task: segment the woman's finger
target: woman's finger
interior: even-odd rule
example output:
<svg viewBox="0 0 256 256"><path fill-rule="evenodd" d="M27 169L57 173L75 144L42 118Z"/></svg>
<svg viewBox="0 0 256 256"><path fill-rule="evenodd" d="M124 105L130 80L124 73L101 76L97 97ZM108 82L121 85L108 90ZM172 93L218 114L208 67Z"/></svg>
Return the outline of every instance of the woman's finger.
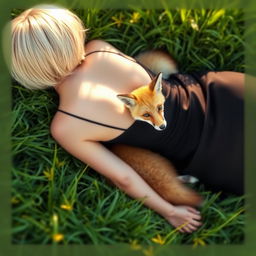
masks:
<svg viewBox="0 0 256 256"><path fill-rule="evenodd" d="M204 223L200 222L193 220L192 220L189 222L193 225L198 227L202 225Z"/></svg>
<svg viewBox="0 0 256 256"><path fill-rule="evenodd" d="M191 233L192 231L190 228L190 224L189 223L185 223L187 224L183 226L182 229L183 230L188 233Z"/></svg>
<svg viewBox="0 0 256 256"><path fill-rule="evenodd" d="M199 214L201 213L194 208L189 206L185 207L188 208L186 209L193 213L198 214Z"/></svg>
<svg viewBox="0 0 256 256"><path fill-rule="evenodd" d="M190 213L190 216L195 220L200 220L202 218L201 215L196 214L192 213Z"/></svg>
<svg viewBox="0 0 256 256"><path fill-rule="evenodd" d="M194 231L197 230L197 227L192 225L193 224L189 224L188 227L189 229Z"/></svg>
<svg viewBox="0 0 256 256"><path fill-rule="evenodd" d="M186 231L184 232L191 233L192 231L189 226L185 226L183 229Z"/></svg>

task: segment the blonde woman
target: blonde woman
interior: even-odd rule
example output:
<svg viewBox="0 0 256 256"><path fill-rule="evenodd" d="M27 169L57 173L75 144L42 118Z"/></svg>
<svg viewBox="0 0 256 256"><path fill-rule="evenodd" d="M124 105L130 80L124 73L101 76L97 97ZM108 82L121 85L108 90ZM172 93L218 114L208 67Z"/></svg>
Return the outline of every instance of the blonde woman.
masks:
<svg viewBox="0 0 256 256"><path fill-rule="evenodd" d="M11 70L13 77L25 87L31 89L44 89L52 86L59 95L59 105L58 110L52 120L50 130L53 137L62 147L72 155L90 166L99 173L112 180L114 184L133 198L142 198L146 196L144 204L161 215L176 228L186 222L189 223L179 231L192 233L202 224L200 212L190 206L173 206L158 195L133 169L105 147L106 143L128 143L143 147L154 149L156 132L148 125L142 122L135 122L122 102L115 95L119 93L128 93L142 85L147 84L152 80L152 74L132 58L122 53L110 44L100 40L94 40L84 44L86 31L80 19L69 10L56 6L47 6L43 5L28 9L12 20L12 66ZM191 144L182 151L182 144L178 146L177 142L163 140L165 149L167 144L171 149L172 143L176 143L177 157L172 153L173 159L187 164L184 169L201 171L206 165L206 161L212 160L212 154L206 160L202 154L204 147L200 148L206 141L199 142L202 134L207 135L207 131L203 131L203 125L207 111L204 107L200 108L196 99L191 107L190 113L200 117L195 125L191 124L192 129L195 133ZM234 89L238 96L234 96L234 104L238 101L238 110L240 106L240 94L242 82L242 74L228 72L214 74L210 72L199 77L207 85L218 80L218 87L230 81L235 84ZM201 104L206 107L206 87L202 88L196 82L195 87L199 91ZM183 138L188 142L190 127L186 130L181 129ZM221 181L214 180L217 186L222 183L226 185L225 178L217 177ZM187 92L192 98L197 96L187 88ZM191 157L192 151L197 161L188 161ZM239 179L241 175L234 172L234 179ZM136 144L136 136L140 136L141 140ZM202 161L202 167L198 167L198 162ZM208 149L216 150L214 145ZM209 174L212 170L204 170ZM231 157L236 157L235 152ZM218 164L214 168L219 169ZM238 112L238 123L240 117ZM233 92L233 87L229 89Z"/></svg>

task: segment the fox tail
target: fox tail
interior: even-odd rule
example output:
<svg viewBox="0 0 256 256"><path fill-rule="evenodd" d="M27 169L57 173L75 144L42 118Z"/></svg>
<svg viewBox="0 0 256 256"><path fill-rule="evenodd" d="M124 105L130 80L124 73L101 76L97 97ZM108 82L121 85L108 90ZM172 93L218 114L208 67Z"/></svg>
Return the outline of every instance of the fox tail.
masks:
<svg viewBox="0 0 256 256"><path fill-rule="evenodd" d="M203 202L203 197L194 190L181 182L177 177L177 173L175 169L172 165L169 160L159 154L146 149L131 146L122 144L116 144L111 146L111 151L113 152L134 169L154 190L166 200L176 205L181 205L200 206Z"/></svg>
<svg viewBox="0 0 256 256"><path fill-rule="evenodd" d="M150 51L145 51L135 56L135 59L141 63L143 65L149 69L154 73L157 74L161 72L163 73L163 78L167 79L170 75L178 72L178 66L176 61L171 55L166 52L162 50L148 50Z"/></svg>

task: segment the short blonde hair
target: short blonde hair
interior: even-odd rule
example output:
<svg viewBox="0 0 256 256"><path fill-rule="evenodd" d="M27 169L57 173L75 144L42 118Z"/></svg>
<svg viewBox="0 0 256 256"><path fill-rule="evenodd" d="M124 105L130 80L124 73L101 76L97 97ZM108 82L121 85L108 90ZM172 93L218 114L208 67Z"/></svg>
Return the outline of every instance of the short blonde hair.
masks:
<svg viewBox="0 0 256 256"><path fill-rule="evenodd" d="M73 13L67 9L52 5L38 5L23 12L11 21L11 50L12 58L11 73L14 79L29 89L44 89L55 85L68 75L70 75L77 65L83 60L84 54L85 29L81 20Z"/></svg>

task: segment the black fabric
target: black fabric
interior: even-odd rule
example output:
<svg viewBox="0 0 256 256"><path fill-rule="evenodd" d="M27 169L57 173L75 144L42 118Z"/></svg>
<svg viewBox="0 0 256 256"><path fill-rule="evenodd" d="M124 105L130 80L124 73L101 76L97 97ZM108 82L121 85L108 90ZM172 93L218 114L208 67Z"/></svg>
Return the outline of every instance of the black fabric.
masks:
<svg viewBox="0 0 256 256"><path fill-rule="evenodd" d="M168 80L162 80L163 87L163 91L167 98L164 105L164 113L167 124L166 129L161 131L156 130L146 122L136 121L120 135L112 140L100 142L108 148L111 144L119 143L146 148L159 153L169 159L176 167L179 173L192 175L196 177L208 188L215 191L231 192L239 195L244 194L244 180L243 147L244 143L243 112L243 97L244 75L236 72L219 72L206 71L190 74L175 74L170 76ZM147 72L152 79L154 74L137 61ZM96 124L107 126L98 122ZM95 122L87 119L87 121ZM119 129L124 128L113 127ZM95 51L94 53L102 51Z"/></svg>
<svg viewBox="0 0 256 256"><path fill-rule="evenodd" d="M213 191L219 191L233 193L239 195L244 194L244 167L243 148L244 144L243 109L243 96L244 74L236 72L219 72L206 71L190 74L177 74L171 75L169 79L162 81L163 87L163 91L168 95L164 105L164 110L167 126L165 130L161 131L156 130L146 122L136 121L125 131L113 140L100 142L107 147L112 144L119 143L146 148L159 153L169 159L176 167L180 175L187 174L195 176L209 189Z"/></svg>

